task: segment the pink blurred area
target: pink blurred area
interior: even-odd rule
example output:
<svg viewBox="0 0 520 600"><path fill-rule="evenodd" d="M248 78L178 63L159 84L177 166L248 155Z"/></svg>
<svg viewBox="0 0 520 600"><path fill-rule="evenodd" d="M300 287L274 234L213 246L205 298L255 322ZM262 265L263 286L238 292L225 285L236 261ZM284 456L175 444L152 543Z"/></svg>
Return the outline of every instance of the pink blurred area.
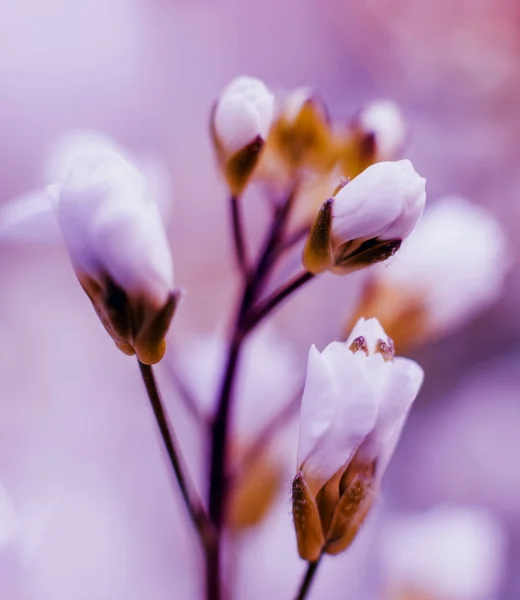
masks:
<svg viewBox="0 0 520 600"><path fill-rule="evenodd" d="M207 132L211 103L231 77L245 73L263 78L275 89L309 84L323 96L334 116L347 118L368 100L386 96L399 102L412 128L408 155L428 182L429 201L456 191L494 212L507 230L513 267L501 302L457 333L415 354L427 373L425 384L387 477L387 499L381 511L416 510L447 500L479 504L492 510L510 531L508 567L500 600L515 600L520 593L520 576L514 566L520 555L520 484L514 459L520 453L518 376L520 271L516 262L520 248L519 158L520 154L520 4L514 0L371 0L299 0L251 2L236 0L3 0L0 9L0 204L41 184L45 148L59 136L77 128L101 130L134 152L153 155L166 164L172 183L173 212L168 225L179 285L186 292L172 333L180 342L225 329L235 290L225 191L217 175ZM63 248L24 245L0 245L0 481L16 511L14 541L4 545L0 521L0 597L19 600L155 599L200 598L201 557L164 464L134 361L116 352L82 293ZM357 291L358 275L347 281L326 276L274 319L278 334L293 341L293 352L303 371L308 345L334 340ZM283 498L258 541L243 538L242 573L236 576L243 600L270 597L279 578L285 595L295 588L301 565L289 560L285 569L269 553L280 522L283 552L294 553L288 498ZM364 571L370 563L374 522L354 550L323 570L332 579L327 598L341 598L348 584L357 599L367 592ZM202 481L204 451L200 433L169 393L169 406L198 481ZM257 242L267 215L258 195L251 193L248 208L250 234ZM257 570L264 576L264 596L250 582ZM263 552L260 567L253 552Z"/></svg>

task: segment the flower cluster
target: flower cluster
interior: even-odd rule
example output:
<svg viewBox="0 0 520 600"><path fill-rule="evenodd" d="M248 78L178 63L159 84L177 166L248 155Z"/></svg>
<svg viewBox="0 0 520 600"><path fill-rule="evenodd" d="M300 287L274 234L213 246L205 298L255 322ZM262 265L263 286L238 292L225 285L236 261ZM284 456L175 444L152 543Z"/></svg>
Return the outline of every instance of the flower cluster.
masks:
<svg viewBox="0 0 520 600"><path fill-rule="evenodd" d="M379 102L367 107L356 116L348 127L331 122L324 104L307 89L296 90L281 102L277 113L273 113L274 97L261 81L242 77L230 83L214 106L211 122L211 131L219 164L232 194L240 196L251 177L278 182L299 192L312 212L313 204L302 191L310 180L315 187L317 178L331 188L313 221L303 256L303 264L311 273L319 273L328 269L341 274L385 260L394 255L419 220L425 205L425 180L417 174L410 161L386 162L397 156L403 144L405 133L403 118L396 106L389 102ZM353 178L348 184L346 178Z"/></svg>
<svg viewBox="0 0 520 600"><path fill-rule="evenodd" d="M508 268L505 237L494 218L462 199L448 198L425 210L426 181L402 155L408 129L397 105L385 99L365 106L348 122L334 121L323 101L313 91L303 87L287 94L274 94L261 80L240 76L225 87L210 111L210 134L218 167L229 192L234 246L241 282L241 294L228 336L209 338L191 355L191 369L183 373L169 354L170 379L198 427L201 447L210 448L199 477L193 477L175 434L178 424L170 421L151 367L165 358L167 339L179 299L164 219L169 210L155 176L136 158L100 134L76 134L57 145L48 157L43 189L6 204L0 212L0 239L63 240L76 276L107 332L123 354L136 356L168 465L176 479L187 514L204 551L206 600L222 600L231 583L227 558L241 553L228 551L244 532L262 526L289 477L292 481L292 548L309 564L297 600L305 599L321 558L344 552L358 535L381 492L383 478L425 374L417 363L395 352L450 331L496 299ZM321 352L310 347L305 380L296 385L298 368L282 354L275 334L258 338L245 351L244 346L261 324L304 285L327 271L344 277L362 268L368 271L359 305L344 331ZM257 184L273 211L264 244L254 253L241 219L250 184ZM286 424L299 412L299 443L287 435ZM280 264L298 267L282 285ZM0 521L0 544L14 532L3 533ZM286 434L273 453L275 436ZM200 498L199 489L206 490L207 498Z"/></svg>

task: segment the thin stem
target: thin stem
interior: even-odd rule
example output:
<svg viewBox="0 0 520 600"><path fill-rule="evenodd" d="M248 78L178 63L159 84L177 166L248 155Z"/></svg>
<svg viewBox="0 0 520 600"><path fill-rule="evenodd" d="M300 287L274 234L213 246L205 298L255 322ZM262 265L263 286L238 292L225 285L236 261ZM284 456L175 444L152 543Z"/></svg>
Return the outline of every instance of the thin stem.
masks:
<svg viewBox="0 0 520 600"><path fill-rule="evenodd" d="M295 184L284 202L277 206L273 216L272 226L264 244L258 263L255 274L255 297L261 293L264 284L276 260L279 250L285 246L284 235L289 215L297 195L298 188L298 184Z"/></svg>
<svg viewBox="0 0 520 600"><path fill-rule="evenodd" d="M304 271L295 277L286 284L277 290L266 300L258 307L251 317L247 324L247 329L248 331L256 327L268 314L293 293L314 277L314 274Z"/></svg>
<svg viewBox="0 0 520 600"><path fill-rule="evenodd" d="M240 204L240 200L237 196L233 195L230 198L233 236L235 255L238 268L245 280L249 277L249 263L248 259L244 233L244 229Z"/></svg>
<svg viewBox="0 0 520 600"><path fill-rule="evenodd" d="M196 496L184 470L177 442L174 435L172 427L162 402L151 366L138 361L141 374L162 440L179 486L186 507L205 548L211 547L214 537L214 531L201 502Z"/></svg>
<svg viewBox="0 0 520 600"><path fill-rule="evenodd" d="M316 574L319 565L322 557L320 556L317 561L313 562L309 562L303 579L297 595L295 600L305 600L307 597Z"/></svg>
<svg viewBox="0 0 520 600"><path fill-rule="evenodd" d="M206 554L206 597L205 595L206 600L223 600L224 597L220 579L221 547L219 538L217 537L214 544L208 547L208 550Z"/></svg>
<svg viewBox="0 0 520 600"><path fill-rule="evenodd" d="M216 415L212 430L212 444L210 478L209 511L210 517L218 531L222 525L224 505L227 485L225 470L229 417L235 374L244 338L247 332L243 325L249 317L249 313L259 289L267 276L274 259L273 255L282 239L285 225L296 193L294 189L285 202L277 210L269 233L252 277L246 282L230 343L227 361L219 396Z"/></svg>
<svg viewBox="0 0 520 600"><path fill-rule="evenodd" d="M211 457L209 491L209 516L216 529L216 541L207 555L206 568L206 600L221 600L222 596L220 577L221 553L221 537L227 492L227 483L228 475L226 471L227 444L229 423L229 416L234 380L240 354L242 338L240 334L240 323L238 320L230 347L220 394L217 412L212 429Z"/></svg>
<svg viewBox="0 0 520 600"><path fill-rule="evenodd" d="M216 541L207 553L206 570L206 600L222 600L222 585L220 580L222 532L229 485L228 462L227 458L229 426L235 378L244 339L253 328L247 326L255 300L261 292L263 286L276 259L279 247L282 243L286 224L296 193L296 186L285 202L276 211L270 230L254 271L244 279L244 287L229 346L226 364L218 398L216 415L212 427L210 476L209 477L209 516L216 530ZM239 255L238 249L243 248L243 240L240 246L238 204L237 199L232 200L235 246Z"/></svg>
<svg viewBox="0 0 520 600"><path fill-rule="evenodd" d="M229 352L220 395L220 400L213 427L213 438L210 475L210 490L209 513L212 521L218 530L222 528L224 497L224 491L226 487L226 480L225 463L229 421L228 416L232 395L232 390L237 366L241 350L241 338L235 335Z"/></svg>

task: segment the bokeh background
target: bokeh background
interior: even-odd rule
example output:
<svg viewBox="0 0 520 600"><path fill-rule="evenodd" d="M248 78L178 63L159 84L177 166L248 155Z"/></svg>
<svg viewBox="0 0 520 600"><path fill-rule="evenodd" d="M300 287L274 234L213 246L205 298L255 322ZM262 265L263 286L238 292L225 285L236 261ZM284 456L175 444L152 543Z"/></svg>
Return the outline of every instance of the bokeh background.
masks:
<svg viewBox="0 0 520 600"><path fill-rule="evenodd" d="M0 204L41 185L45 148L60 135L79 128L101 130L137 154L154 155L166 165L173 205L168 225L176 266L176 280L186 293L173 332L181 350L198 336L225 331L235 291L225 191L217 175L207 132L210 103L231 78L242 73L259 76L276 89L309 84L321 94L335 117L346 118L369 100L384 96L398 101L412 129L407 155L428 182L429 202L447 193L460 193L494 213L507 231L512 267L501 301L462 329L414 354L426 372L426 380L385 481L385 506L401 511L417 511L447 500L487 508L503 525L508 542L500 600L516 600L520 595L520 472L515 461L520 451L520 342L519 293L520 205L518 201L520 141L520 5L515 0L374 0L364 3L344 0L266 0L256 3L233 0L17 0L0 4ZM114 350L76 281L63 248L58 244L0 244L0 490L0 583L3 598L167 599L174 585L179 598L197 598L199 558L161 460L134 363ZM356 294L356 282L324 278L278 315L273 326L301 376L310 342L323 345L336 337ZM268 552L277 528L257 535L270 581L286 580L275 596L246 586L240 598L290 597L302 565L282 566ZM356 572L363 594L374 554L370 531L337 570L334 591L339 599ZM182 435L196 470L204 460L199 437L180 409L164 372L160 372L174 417L187 420ZM248 207L250 234L257 241L266 212L260 197L252 193ZM258 563L244 560L244 572L262 573ZM186 350L204 378L203 361ZM288 519L288 498L283 498L280 518Z"/></svg>

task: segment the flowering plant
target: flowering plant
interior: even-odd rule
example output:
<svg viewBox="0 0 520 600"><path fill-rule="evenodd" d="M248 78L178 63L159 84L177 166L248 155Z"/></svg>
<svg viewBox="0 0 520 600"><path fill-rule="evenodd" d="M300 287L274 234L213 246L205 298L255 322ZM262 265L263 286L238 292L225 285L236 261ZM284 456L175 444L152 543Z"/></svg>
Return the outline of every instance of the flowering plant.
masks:
<svg viewBox="0 0 520 600"><path fill-rule="evenodd" d="M203 494L188 466L154 376L153 365L165 359L167 341L179 302L190 302L174 284L173 261L163 221L164 204L150 175L138 160L102 136L91 136L60 150L60 167L54 169L44 191L5 205L0 214L0 234L5 240L22 236L53 239L60 229L77 278L107 332L124 355L135 355L167 458L204 555L206 600L224 600L233 596L229 561L230 532L257 526L265 519L283 482L283 476L267 455L267 449L292 416L300 411L297 461L291 474L294 550L308 565L295 597L305 599L324 556L342 553L352 544L381 493L381 483L412 404L420 390L424 373L416 362L397 356L395 352L455 327L459 317L493 300L493 293L476 302L473 295L449 311L441 311L442 294L422 270L423 277L406 277L406 258L399 264L400 253L418 265L440 265L449 251L464 256L456 247L456 236L448 237L444 256L434 243L441 205L423 214L426 199L425 182L408 159L399 160L406 137L406 126L398 107L387 101L372 103L347 124L331 121L324 103L306 88L278 98L258 79L240 76L226 87L211 109L210 133L218 166L228 190L234 253L242 288L225 346L224 366L209 408L193 392L193 382L166 356L179 396L206 428L208 447ZM233 431L233 418L245 401L238 386L249 340L276 309L325 271L341 276L370 267L357 308L347 319L347 331L321 351L310 348L305 382L288 393L288 402L280 401L246 442L237 443ZM496 222L464 201L456 201L448 219L452 222L461 216L468 240L488 238L492 249L472 272L496 272L495 264L503 263L503 237ZM243 217L249 187L255 185L269 198L271 220L263 243L253 259ZM287 257L299 266L280 284L280 266ZM379 263L391 266L378 272ZM468 263L475 251L466 251ZM500 273L494 289L502 284Z"/></svg>

